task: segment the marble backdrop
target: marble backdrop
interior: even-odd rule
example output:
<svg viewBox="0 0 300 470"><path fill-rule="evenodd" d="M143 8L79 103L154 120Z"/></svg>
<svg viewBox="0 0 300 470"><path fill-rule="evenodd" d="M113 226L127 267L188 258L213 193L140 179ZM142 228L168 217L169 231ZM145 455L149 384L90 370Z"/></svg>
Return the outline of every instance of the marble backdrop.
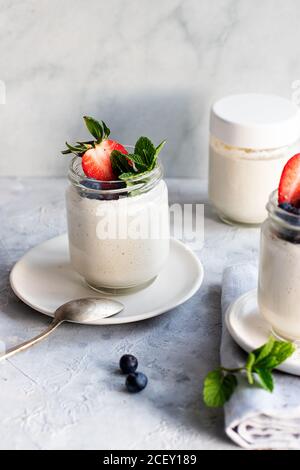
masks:
<svg viewBox="0 0 300 470"><path fill-rule="evenodd" d="M207 177L208 114L212 101L224 94L247 91L271 92L290 97L292 93L292 83L300 79L300 51L299 28L300 2L295 0L50 0L0 0L0 92L6 90L6 103L0 105L0 175L65 175L67 159L59 154L65 140L83 139L86 135L81 118L86 113L106 121L114 131L113 136L125 143L133 143L140 134L151 136L156 144L165 137L169 141L163 156L167 176Z"/></svg>

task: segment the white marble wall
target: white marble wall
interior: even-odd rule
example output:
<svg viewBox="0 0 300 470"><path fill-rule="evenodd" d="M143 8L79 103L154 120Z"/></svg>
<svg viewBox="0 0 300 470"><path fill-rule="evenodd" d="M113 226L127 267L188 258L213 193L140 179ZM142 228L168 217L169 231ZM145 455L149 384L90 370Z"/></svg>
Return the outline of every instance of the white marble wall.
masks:
<svg viewBox="0 0 300 470"><path fill-rule="evenodd" d="M163 156L168 176L206 176L207 162L208 113L211 101L225 94L244 91L274 92L290 98L292 82L300 78L300 39L299 30L300 2L295 0L34 0L0 0L0 78L6 85L6 104L0 104L0 175L59 175L65 173L66 159L58 154L65 141L86 137L80 116L87 114L103 119L114 129L113 135L124 143L132 143L141 133L150 136L156 142L166 137L169 143Z"/></svg>

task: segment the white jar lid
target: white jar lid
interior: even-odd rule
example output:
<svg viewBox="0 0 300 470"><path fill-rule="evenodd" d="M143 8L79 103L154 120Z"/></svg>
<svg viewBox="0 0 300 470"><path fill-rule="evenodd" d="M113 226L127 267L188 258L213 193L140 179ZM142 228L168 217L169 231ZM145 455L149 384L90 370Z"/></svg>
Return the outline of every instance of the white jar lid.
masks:
<svg viewBox="0 0 300 470"><path fill-rule="evenodd" d="M296 142L300 136L300 112L298 107L290 100L274 95L270 95L250 93L251 94L243 94L227 96L214 103L211 110L210 123L210 131L212 135L229 145L245 148L258 149L268 149L282 147Z"/></svg>

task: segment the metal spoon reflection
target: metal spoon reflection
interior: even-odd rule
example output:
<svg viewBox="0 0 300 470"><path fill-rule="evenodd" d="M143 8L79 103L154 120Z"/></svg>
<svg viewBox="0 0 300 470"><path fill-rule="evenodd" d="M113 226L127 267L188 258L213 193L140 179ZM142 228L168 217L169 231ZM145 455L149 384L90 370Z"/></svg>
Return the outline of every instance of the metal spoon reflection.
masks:
<svg viewBox="0 0 300 470"><path fill-rule="evenodd" d="M54 318L49 327L40 334L29 340L7 350L4 354L0 356L0 361L9 357L20 351L23 351L47 337L61 324L66 321L89 324L94 323L102 319L118 314L123 310L124 306L122 303L111 299L101 298L83 298L70 301L64 304L57 309L54 314Z"/></svg>

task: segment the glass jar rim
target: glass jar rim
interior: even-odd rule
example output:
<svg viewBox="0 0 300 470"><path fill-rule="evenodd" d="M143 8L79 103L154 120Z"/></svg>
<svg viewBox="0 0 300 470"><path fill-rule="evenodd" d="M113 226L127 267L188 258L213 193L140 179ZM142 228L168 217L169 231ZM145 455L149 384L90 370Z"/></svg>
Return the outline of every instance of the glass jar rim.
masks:
<svg viewBox="0 0 300 470"><path fill-rule="evenodd" d="M286 228L293 230L300 231L300 215L294 214L283 209L278 205L278 188L270 194L269 200L266 206L268 213L272 220L273 220L278 224Z"/></svg>
<svg viewBox="0 0 300 470"><path fill-rule="evenodd" d="M94 194L116 194L125 196L134 191L138 191L139 194L146 192L153 188L163 177L163 167L159 159L154 169L146 173L139 173L127 179L127 184L121 180L113 180L107 181L99 180L87 177L82 170L81 161L81 157L74 156L71 161L69 167L68 177L71 183L82 191L90 192ZM98 184L101 188L95 188Z"/></svg>

